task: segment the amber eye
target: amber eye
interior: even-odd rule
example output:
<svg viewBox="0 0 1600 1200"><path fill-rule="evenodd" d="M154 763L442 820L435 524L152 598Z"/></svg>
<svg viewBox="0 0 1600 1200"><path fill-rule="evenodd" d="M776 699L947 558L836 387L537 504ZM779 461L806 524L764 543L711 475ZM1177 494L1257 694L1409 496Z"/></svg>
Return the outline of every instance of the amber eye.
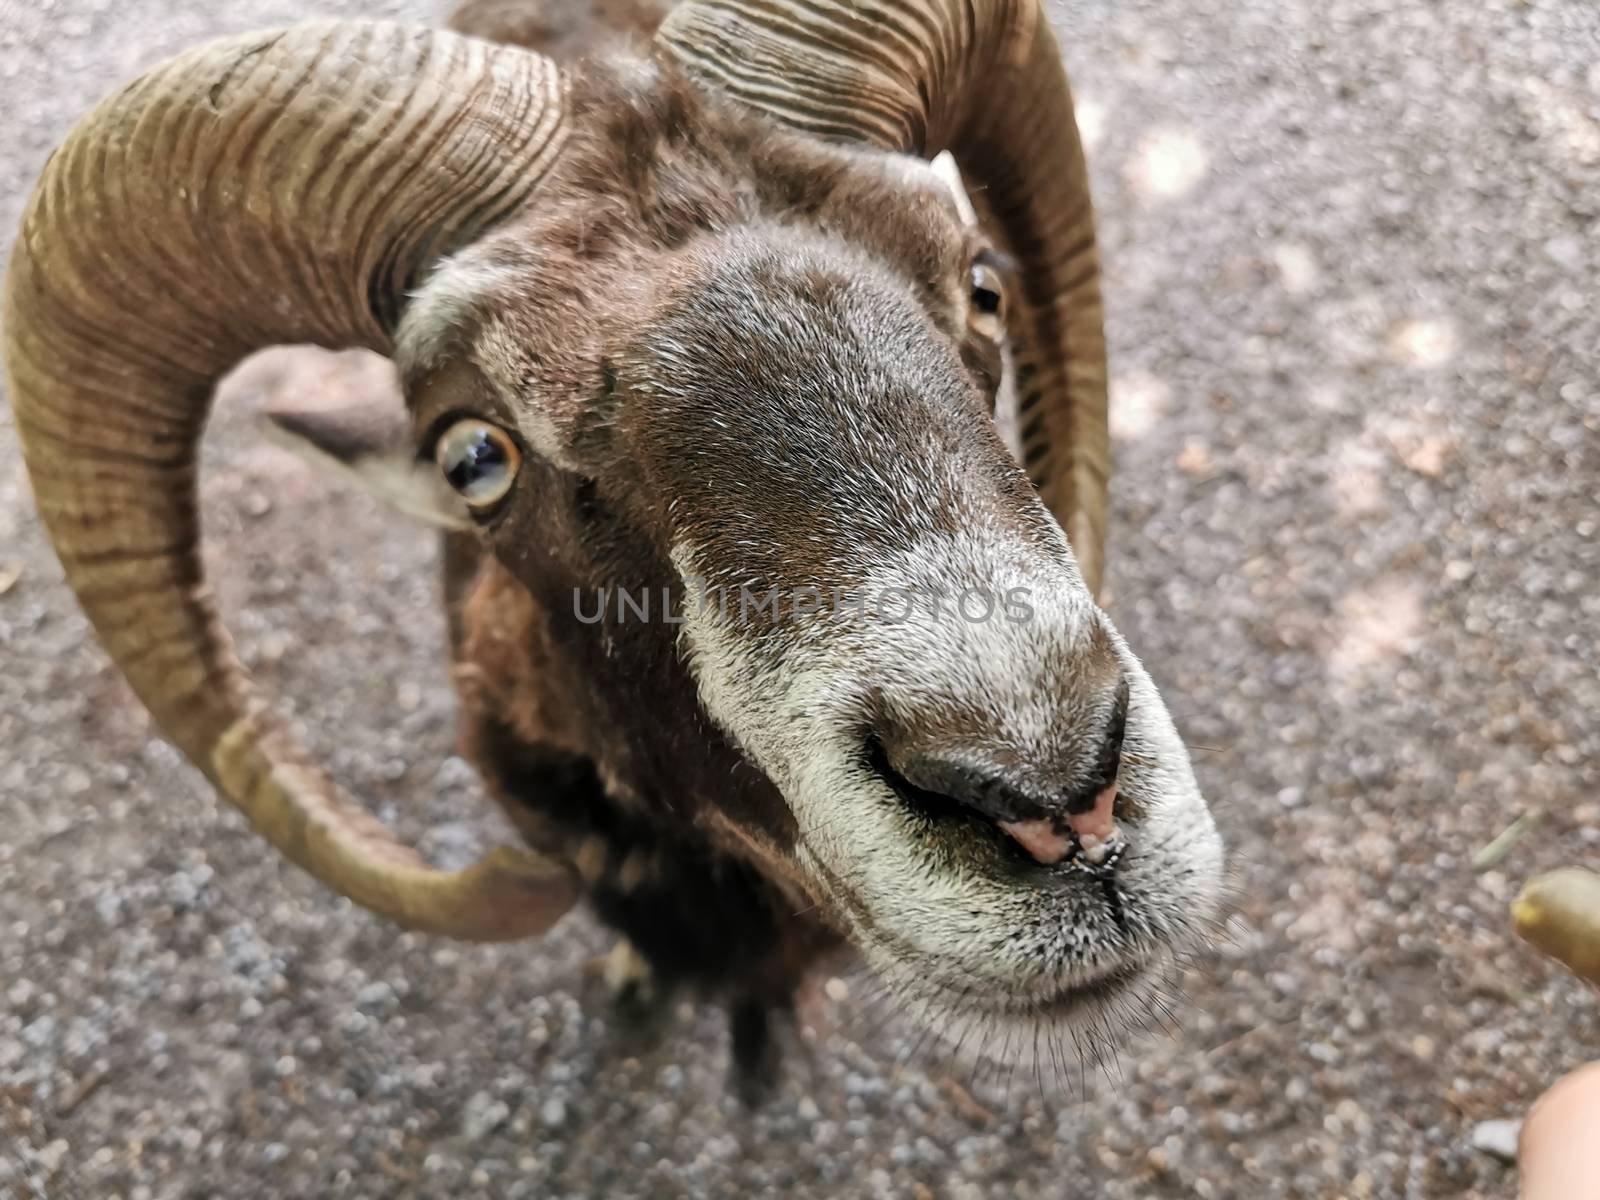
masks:
<svg viewBox="0 0 1600 1200"><path fill-rule="evenodd" d="M510 490L520 466L521 455L513 439L499 427L480 420L468 418L457 421L446 430L436 443L435 458L447 481L473 508L488 508L502 500Z"/></svg>
<svg viewBox="0 0 1600 1200"><path fill-rule="evenodd" d="M981 261L973 264L971 269L969 303L969 325L984 336L997 340L1003 332L1005 309L1004 283L998 271L991 265Z"/></svg>

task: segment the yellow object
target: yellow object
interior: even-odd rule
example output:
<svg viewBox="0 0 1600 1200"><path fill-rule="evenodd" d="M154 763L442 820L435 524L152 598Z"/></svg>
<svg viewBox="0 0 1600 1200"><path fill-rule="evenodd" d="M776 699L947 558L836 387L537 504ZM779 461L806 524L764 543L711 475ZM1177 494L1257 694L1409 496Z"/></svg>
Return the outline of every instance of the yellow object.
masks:
<svg viewBox="0 0 1600 1200"><path fill-rule="evenodd" d="M1600 874L1576 868L1547 872L1529 881L1512 905L1512 914L1517 933L1535 947L1557 959L1584 980L1600 987Z"/></svg>

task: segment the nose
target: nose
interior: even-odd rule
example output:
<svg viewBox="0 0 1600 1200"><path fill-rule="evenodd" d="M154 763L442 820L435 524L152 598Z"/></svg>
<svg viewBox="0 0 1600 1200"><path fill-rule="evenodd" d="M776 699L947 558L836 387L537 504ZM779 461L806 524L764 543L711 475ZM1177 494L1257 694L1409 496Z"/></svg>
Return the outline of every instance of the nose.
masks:
<svg viewBox="0 0 1600 1200"><path fill-rule="evenodd" d="M1094 726L1066 740L1074 752L1051 763L1030 762L1021 754L1005 749L976 750L956 744L946 735L933 742L901 735L882 735L872 744L871 763L909 805L928 816L963 813L989 820L1018 843L1034 859L1047 865L1059 863L1077 851L1093 864L1103 863L1120 842L1117 782L1127 721L1129 694L1127 679L1120 674L1106 701L1093 707Z"/></svg>

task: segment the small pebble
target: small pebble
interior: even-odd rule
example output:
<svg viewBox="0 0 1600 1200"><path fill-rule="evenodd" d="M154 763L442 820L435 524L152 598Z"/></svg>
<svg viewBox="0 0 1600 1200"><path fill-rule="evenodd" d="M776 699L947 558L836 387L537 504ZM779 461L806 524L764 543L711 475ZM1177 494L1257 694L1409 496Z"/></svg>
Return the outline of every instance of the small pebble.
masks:
<svg viewBox="0 0 1600 1200"><path fill-rule="evenodd" d="M1516 1161L1522 1123L1520 1119L1494 1119L1480 1122L1473 1128L1471 1138L1473 1148L1508 1164Z"/></svg>

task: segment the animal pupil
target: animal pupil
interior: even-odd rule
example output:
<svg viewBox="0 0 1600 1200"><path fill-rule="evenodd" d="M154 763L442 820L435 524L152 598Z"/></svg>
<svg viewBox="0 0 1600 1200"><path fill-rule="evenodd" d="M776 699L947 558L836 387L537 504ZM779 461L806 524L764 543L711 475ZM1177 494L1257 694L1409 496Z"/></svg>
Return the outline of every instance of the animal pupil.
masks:
<svg viewBox="0 0 1600 1200"><path fill-rule="evenodd" d="M972 289L972 302L979 312L991 315L998 313L1001 306L1001 297L999 293L991 289L979 286Z"/></svg>
<svg viewBox="0 0 1600 1200"><path fill-rule="evenodd" d="M471 441L459 446L451 461L447 461L444 470L447 481L458 491L466 493L506 464L506 456L500 445L491 437L486 429L480 428L471 435Z"/></svg>

